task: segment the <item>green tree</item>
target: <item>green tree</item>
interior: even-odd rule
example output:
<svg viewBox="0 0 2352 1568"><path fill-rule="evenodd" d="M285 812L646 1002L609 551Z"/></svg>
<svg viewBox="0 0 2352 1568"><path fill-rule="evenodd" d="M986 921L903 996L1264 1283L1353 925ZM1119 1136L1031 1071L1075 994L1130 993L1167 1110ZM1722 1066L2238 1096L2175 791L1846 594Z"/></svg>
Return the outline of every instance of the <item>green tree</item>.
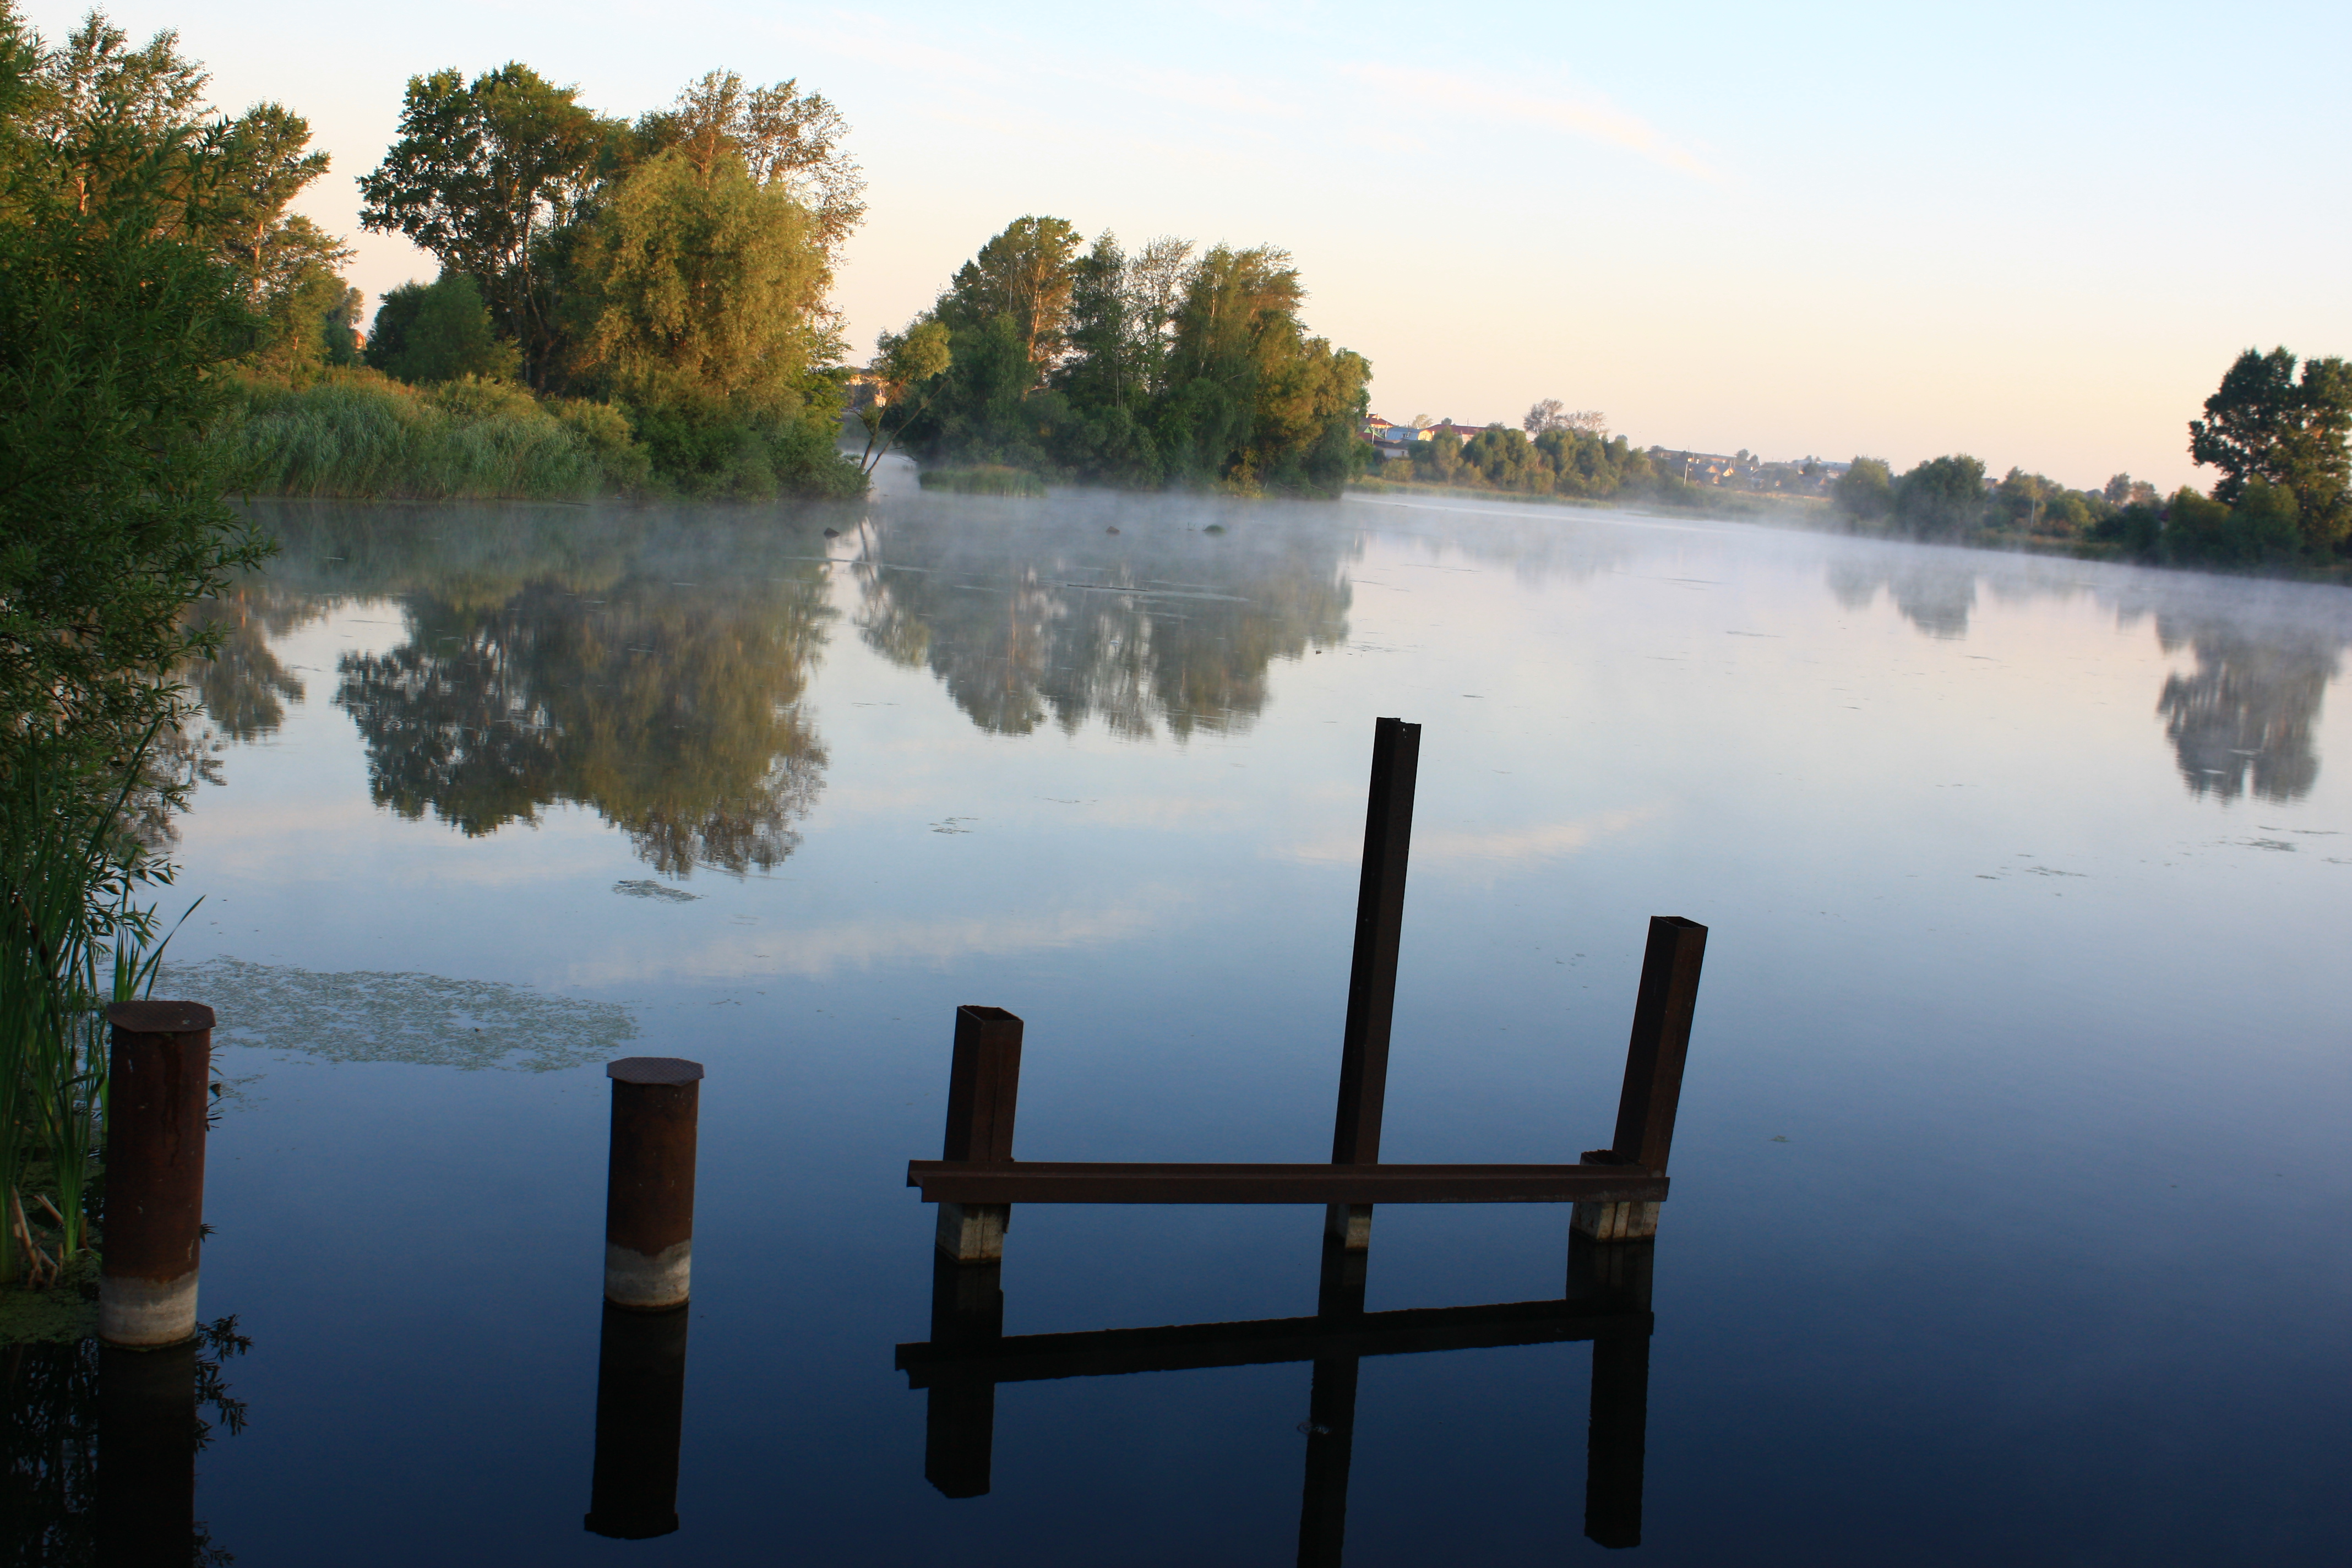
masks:
<svg viewBox="0 0 2352 1568"><path fill-rule="evenodd" d="M186 81L152 45L141 70L94 71L75 62L121 56L95 16L64 52L65 69L44 76L44 50L11 5L0 4L0 753L45 742L85 777L107 774L150 728L180 711L172 671L209 639L183 622L184 608L264 554L263 545L223 502L226 475L205 438L227 392L218 370L251 346L261 328L236 270L195 237L204 194L218 173L216 147L199 126L170 118L193 105Z"/></svg>
<svg viewBox="0 0 2352 1568"><path fill-rule="evenodd" d="M919 416L936 392L951 363L950 336L942 322L919 317L905 331L879 333L871 370L877 383L877 396L858 413L867 434L867 446L858 466L870 476L910 421ZM890 417L893 410L900 410L894 424ZM908 397L917 398L912 407L907 407Z"/></svg>
<svg viewBox="0 0 2352 1568"><path fill-rule="evenodd" d="M1889 465L1882 459L1856 456L1846 470L1832 486L1833 503L1849 516L1860 521L1876 521L1884 519L1893 510L1893 477Z"/></svg>
<svg viewBox="0 0 2352 1568"><path fill-rule="evenodd" d="M982 326L998 315L1011 318L1029 376L1024 394L1041 384L1065 352L1076 254L1082 239L1073 226L1061 218L1024 216L988 241L974 258L959 269L950 291L940 301L937 313L952 330Z"/></svg>
<svg viewBox="0 0 2352 1568"><path fill-rule="evenodd" d="M1979 525L1984 517L1987 500L1983 463L1970 456L1954 455L1923 461L1903 476L1894 488L1894 516L1900 524L1926 537L1944 537L1964 532Z"/></svg>
<svg viewBox="0 0 2352 1568"><path fill-rule="evenodd" d="M735 71L711 71L683 90L672 108L641 117L636 129L646 154L674 148L707 178L725 158L739 160L755 185L780 190L808 212L830 260L837 260L840 247L866 215L863 173L843 146L849 130L838 110L820 94L799 92L795 79L748 89Z"/></svg>
<svg viewBox="0 0 2352 1568"><path fill-rule="evenodd" d="M2196 463L2219 468L2224 476L2213 488L2214 500L2235 506L2256 479L2293 493L2301 538L2314 552L2333 550L2352 532L2352 454L2347 454L2347 437L2352 430L2352 364L2340 358L2310 359L2296 376L2296 356L2282 347L2266 355L2250 348L2241 354L2204 405L2205 418L2189 422L2189 452Z"/></svg>
<svg viewBox="0 0 2352 1568"><path fill-rule="evenodd" d="M504 329L519 344L523 373L533 386L545 385L555 305L535 253L552 227L580 214L620 128L578 103L576 88L556 88L525 66L513 62L468 82L454 68L410 79L396 142L375 170L361 179L362 227L401 234L438 258L445 268L473 278Z"/></svg>
<svg viewBox="0 0 2352 1568"><path fill-rule="evenodd" d="M430 286L411 281L388 291L381 301L364 356L365 363L400 380L415 384L433 384L471 375L492 380L509 379L516 373L518 356L512 344L499 338L476 281L464 273L446 272Z"/></svg>

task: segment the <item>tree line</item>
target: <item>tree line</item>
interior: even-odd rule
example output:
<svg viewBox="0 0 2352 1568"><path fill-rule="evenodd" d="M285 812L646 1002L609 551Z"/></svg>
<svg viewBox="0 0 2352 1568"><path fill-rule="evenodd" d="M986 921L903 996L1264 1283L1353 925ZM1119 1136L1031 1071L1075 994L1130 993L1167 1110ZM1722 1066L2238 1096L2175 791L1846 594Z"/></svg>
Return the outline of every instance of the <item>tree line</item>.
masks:
<svg viewBox="0 0 2352 1568"><path fill-rule="evenodd" d="M1308 331L1298 314L1306 292L1289 255L1268 245L1244 248L1161 237L1129 253L1107 231L1090 245L1062 217L1024 216L990 239L914 321L877 340L867 418L869 464L897 442L933 462L999 464L1045 476L1131 488L1213 487L1232 491L1336 495L1364 462L1357 430L1367 406L1368 361Z"/></svg>
<svg viewBox="0 0 2352 1568"><path fill-rule="evenodd" d="M2137 561L2237 567L2336 564L2352 552L2352 363L2334 357L2302 360L2284 347L2242 352L2189 427L2189 451L2196 463L2221 470L2209 495L2187 485L2165 498L2151 485L2119 473L2099 490L2078 490L2016 468L1991 483L1980 460L1962 454L1928 459L1898 476L1881 459L1858 458L1832 489L1835 506L1856 523L1960 542L2002 533L2104 545Z"/></svg>

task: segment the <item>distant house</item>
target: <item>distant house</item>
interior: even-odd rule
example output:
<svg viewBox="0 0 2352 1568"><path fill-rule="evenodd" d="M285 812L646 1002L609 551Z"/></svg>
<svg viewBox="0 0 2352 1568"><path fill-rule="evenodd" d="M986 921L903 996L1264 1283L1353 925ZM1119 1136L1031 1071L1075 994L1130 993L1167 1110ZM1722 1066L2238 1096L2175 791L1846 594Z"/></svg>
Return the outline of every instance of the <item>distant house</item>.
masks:
<svg viewBox="0 0 2352 1568"><path fill-rule="evenodd" d="M1830 485L1845 472L1850 464L1823 462L1813 458L1784 462L1768 462L1744 451L1731 456L1654 447L1648 453L1657 470L1695 485L1770 493L1821 496L1828 495Z"/></svg>

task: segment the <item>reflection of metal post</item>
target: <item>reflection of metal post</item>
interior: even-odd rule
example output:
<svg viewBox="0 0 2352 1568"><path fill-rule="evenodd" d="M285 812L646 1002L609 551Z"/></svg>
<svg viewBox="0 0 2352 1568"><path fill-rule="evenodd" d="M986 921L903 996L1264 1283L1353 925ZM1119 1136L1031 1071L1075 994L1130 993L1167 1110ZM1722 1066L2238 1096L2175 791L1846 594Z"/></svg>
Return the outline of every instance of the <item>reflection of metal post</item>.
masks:
<svg viewBox="0 0 2352 1568"><path fill-rule="evenodd" d="M1641 1538L1650 1336L1645 1315L1621 1331L1604 1331L1594 1339L1588 1447L1585 1534L1598 1544L1612 1548L1639 1546ZM1597 1244L1580 1235L1570 1236L1570 1295L1643 1315L1650 1307L1654 1244L1643 1240Z"/></svg>
<svg viewBox="0 0 2352 1568"><path fill-rule="evenodd" d="M1416 777L1421 725L1381 717L1376 722L1352 964L1331 1163L1344 1164L1378 1163ZM1326 1237L1355 1251L1368 1247L1372 1205L1332 1204L1327 1207Z"/></svg>
<svg viewBox="0 0 2352 1568"><path fill-rule="evenodd" d="M1708 929L1685 919L1662 916L1651 920L1612 1148L1585 1152L1586 1162L1633 1165L1665 1174ZM1600 1241L1638 1240L1655 1236L1658 1203L1579 1203L1573 1208L1572 1227Z"/></svg>
<svg viewBox="0 0 2352 1568"><path fill-rule="evenodd" d="M179 1344L195 1334L212 1009L191 1002L136 1001L111 1005L106 1011L111 1028L100 1335L109 1344L142 1349Z"/></svg>
<svg viewBox="0 0 2352 1568"><path fill-rule="evenodd" d="M1342 1559L1360 1365L1357 1356L1318 1359L1313 1365L1298 1552L1300 1568L1337 1568ZM1326 1238L1317 1310L1319 1320L1343 1320L1363 1315L1369 1252L1349 1247L1339 1238Z"/></svg>
<svg viewBox="0 0 2352 1568"><path fill-rule="evenodd" d="M962 1005L957 1011L942 1161L999 1162L1012 1160L1024 1026L1023 1019L997 1006ZM936 1243L949 1258L966 1264L1001 1260L1010 1205L967 1205L940 1203Z"/></svg>
<svg viewBox="0 0 2352 1568"><path fill-rule="evenodd" d="M100 1347L95 1513L97 1560L101 1568L180 1568L194 1556L196 1449L195 1342L191 1337L175 1345L144 1352L110 1344Z"/></svg>
<svg viewBox="0 0 2352 1568"><path fill-rule="evenodd" d="M607 1064L613 1089L609 1162L604 1299L614 1305L638 1310L665 1310L684 1306L689 1296L691 1243L700 1064L677 1058L633 1058Z"/></svg>
<svg viewBox="0 0 2352 1568"><path fill-rule="evenodd" d="M925 1478L950 1499L981 1496L990 1491L995 1383L983 1373L968 1377L945 1376L932 1384L927 1394ZM968 1343L1001 1339L1003 1310L1000 1263L959 1263L943 1251L935 1251L930 1339L934 1344Z"/></svg>
<svg viewBox="0 0 2352 1568"><path fill-rule="evenodd" d="M608 1302L603 1310L591 1509L583 1521L588 1531L616 1539L646 1539L677 1531L680 1521L676 1512L688 1319L687 1310L655 1312L623 1310Z"/></svg>

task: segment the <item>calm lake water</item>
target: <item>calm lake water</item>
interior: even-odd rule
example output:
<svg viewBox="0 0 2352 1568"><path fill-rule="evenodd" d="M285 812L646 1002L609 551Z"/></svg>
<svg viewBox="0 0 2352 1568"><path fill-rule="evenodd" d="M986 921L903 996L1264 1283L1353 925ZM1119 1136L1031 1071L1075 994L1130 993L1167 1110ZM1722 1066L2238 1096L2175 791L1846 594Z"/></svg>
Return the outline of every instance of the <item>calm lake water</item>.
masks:
<svg viewBox="0 0 2352 1568"><path fill-rule="evenodd" d="M197 1515L238 1563L1285 1563L1297 1560L1311 1370L1304 1362L1003 1384L986 1496L950 1499L925 1480L926 1400L893 1361L930 1332L933 1226L903 1166L939 1152L954 1007L989 1003L1027 1020L1019 1149L1029 1159L1315 1161L1328 1157L1373 719L1424 726L1383 1156L1391 1161L1564 1162L1609 1141L1646 917L1680 913L1712 928L1655 1265L1640 1548L1661 1563L2339 1563L2352 1557L2352 1162L2345 914L2352 906L2352 593L1541 507L911 497L805 514L565 508L271 508L285 552L231 607L228 654L205 676L211 779L182 821L171 992L216 1005L229 1100L211 1142L203 1312L236 1314L253 1348L224 1371L247 1417L201 1455ZM1344 1522L1349 1564L1547 1563L1606 1554L1583 1536L1590 1343L1372 1357L1361 1364ZM636 1053L707 1064L676 1535L629 1542L585 1533L596 1415L607 1086L602 1063ZM1002 1272L1006 1334L1291 1317L1317 1309L1319 1209L1022 1207ZM1559 1297L1569 1212L1542 1205L1381 1208L1367 1284L1371 1310Z"/></svg>

